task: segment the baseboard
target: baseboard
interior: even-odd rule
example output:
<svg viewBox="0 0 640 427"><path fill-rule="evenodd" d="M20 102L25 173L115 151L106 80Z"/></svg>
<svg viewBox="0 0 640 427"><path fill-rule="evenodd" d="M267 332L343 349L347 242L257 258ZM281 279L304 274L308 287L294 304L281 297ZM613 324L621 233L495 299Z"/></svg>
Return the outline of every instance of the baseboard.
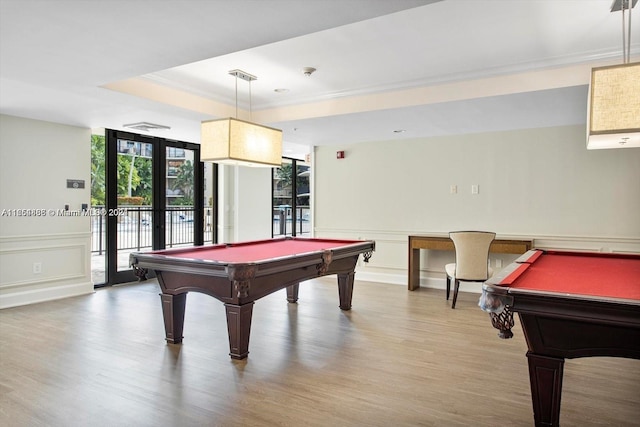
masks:
<svg viewBox="0 0 640 427"><path fill-rule="evenodd" d="M2 309L19 306L49 301L71 297L90 294L94 292L94 284L90 281L80 283L66 284L55 286L51 286L41 289L33 289L29 290L12 292L4 295L0 295L0 309Z"/></svg>
<svg viewBox="0 0 640 427"><path fill-rule="evenodd" d="M355 280L398 285L406 287L408 286L406 275L398 275L382 273L368 272L362 272L356 271ZM446 279L442 278L420 278L420 286L424 288L440 289L444 291L446 288ZM482 283L460 282L459 292L467 292L480 294L482 291Z"/></svg>

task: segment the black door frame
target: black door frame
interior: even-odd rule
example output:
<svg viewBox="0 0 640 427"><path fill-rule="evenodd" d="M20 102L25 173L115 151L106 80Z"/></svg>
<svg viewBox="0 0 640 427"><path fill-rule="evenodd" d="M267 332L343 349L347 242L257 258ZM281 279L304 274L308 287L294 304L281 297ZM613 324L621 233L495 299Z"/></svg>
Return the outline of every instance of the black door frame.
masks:
<svg viewBox="0 0 640 427"><path fill-rule="evenodd" d="M117 254L117 225L118 217L114 215L108 215L108 212L117 212L117 140L122 139L137 142L152 144L152 215L153 219L152 242L152 250L164 249L166 245L165 225L166 221L166 147L182 148L194 152L194 246L201 246L204 242L204 196L203 192L204 166L200 159L200 144L177 141L120 131L116 130L106 129L105 133L106 137L105 152L106 187L105 208L107 213L106 224L106 272L105 285L110 285L138 280L131 270L118 271Z"/></svg>

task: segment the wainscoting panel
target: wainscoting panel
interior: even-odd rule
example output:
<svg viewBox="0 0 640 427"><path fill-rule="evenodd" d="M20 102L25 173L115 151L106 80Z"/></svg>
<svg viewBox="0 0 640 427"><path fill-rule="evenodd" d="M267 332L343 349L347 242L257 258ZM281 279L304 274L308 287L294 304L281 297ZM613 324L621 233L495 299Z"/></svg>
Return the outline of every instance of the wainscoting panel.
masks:
<svg viewBox="0 0 640 427"><path fill-rule="evenodd" d="M0 237L0 308L4 308L85 294L93 292L90 267L90 233L73 233L69 234L60 234Z"/></svg>

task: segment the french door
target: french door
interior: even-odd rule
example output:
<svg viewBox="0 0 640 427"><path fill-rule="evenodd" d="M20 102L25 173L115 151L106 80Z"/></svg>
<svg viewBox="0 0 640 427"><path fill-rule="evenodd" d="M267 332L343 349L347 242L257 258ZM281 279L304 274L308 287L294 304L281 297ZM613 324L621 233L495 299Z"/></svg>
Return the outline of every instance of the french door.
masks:
<svg viewBox="0 0 640 427"><path fill-rule="evenodd" d="M111 285L137 280L129 264L129 254L133 252L161 249L184 245L203 245L204 221L203 166L200 160L200 148L198 144L174 141L114 130L106 130L106 201L105 206L107 241L107 284Z"/></svg>

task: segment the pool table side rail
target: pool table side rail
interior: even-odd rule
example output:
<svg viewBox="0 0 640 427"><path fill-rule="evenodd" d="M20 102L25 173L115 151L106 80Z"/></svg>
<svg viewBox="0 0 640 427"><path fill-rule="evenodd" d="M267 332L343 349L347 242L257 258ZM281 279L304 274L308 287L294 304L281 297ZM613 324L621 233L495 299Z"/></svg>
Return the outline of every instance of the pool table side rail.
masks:
<svg viewBox="0 0 640 427"><path fill-rule="evenodd" d="M502 315L505 309L521 314L572 320L590 323L601 323L634 328L640 330L640 303L636 300L612 299L589 297L574 295L552 294L538 291L527 291L513 292L502 287L486 286L483 290L483 295L480 305L481 309L495 316Z"/></svg>
<svg viewBox="0 0 640 427"><path fill-rule="evenodd" d="M507 305L513 305L513 296L535 296L559 300L582 300L612 304L624 304L636 307L638 317L640 318L640 300L623 298L599 296L588 295L572 293L566 293L535 290L513 288L506 285L501 285L488 282L485 282L482 288L484 293L490 297L502 299Z"/></svg>

